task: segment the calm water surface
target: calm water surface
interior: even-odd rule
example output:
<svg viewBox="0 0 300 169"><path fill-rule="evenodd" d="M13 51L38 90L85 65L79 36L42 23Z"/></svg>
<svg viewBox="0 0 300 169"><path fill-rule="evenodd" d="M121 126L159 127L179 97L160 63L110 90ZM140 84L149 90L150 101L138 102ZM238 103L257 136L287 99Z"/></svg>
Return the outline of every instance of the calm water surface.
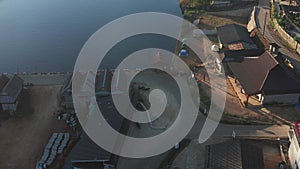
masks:
<svg viewBox="0 0 300 169"><path fill-rule="evenodd" d="M179 6L179 0L42 0L0 0L0 72L43 72L72 71L75 62L79 52L85 42L94 32L107 23L122 16L139 12L162 12L181 16L181 12ZM127 49L133 50L133 48L158 47L170 49L175 47L173 41L167 38L159 38L155 36L144 35L146 36L135 37L128 39L126 44L133 42L129 46L117 45L105 61L105 66L109 65L114 66L113 60L117 60L123 57L118 55L120 50L123 54L133 52L124 50Z"/></svg>

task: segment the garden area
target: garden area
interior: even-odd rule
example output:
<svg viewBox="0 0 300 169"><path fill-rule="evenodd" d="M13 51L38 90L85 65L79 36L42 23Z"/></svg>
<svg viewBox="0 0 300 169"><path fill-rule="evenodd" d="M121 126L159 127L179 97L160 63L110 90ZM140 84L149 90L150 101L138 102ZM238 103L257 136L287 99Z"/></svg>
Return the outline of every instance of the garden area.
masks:
<svg viewBox="0 0 300 169"><path fill-rule="evenodd" d="M296 27L300 27L300 13L298 12L289 11L288 14L291 19L294 23L296 25L298 26Z"/></svg>
<svg viewBox="0 0 300 169"><path fill-rule="evenodd" d="M299 40L299 39L296 35L289 30L296 30L297 33L299 29L300 31L300 13L298 12L289 10L289 7L281 7L277 9L275 7L273 3L271 10L271 17L275 19L276 19L277 23L291 36L292 36L295 41ZM271 19L270 22L270 23L273 28L274 28L275 24Z"/></svg>
<svg viewBox="0 0 300 169"><path fill-rule="evenodd" d="M286 18L285 17L287 16L285 16L283 11L281 10L277 12L275 7L273 4L271 9L272 17L273 18L275 18L280 26L285 29L286 27L287 29L288 23L288 22ZM271 26L274 27L274 24L271 20Z"/></svg>

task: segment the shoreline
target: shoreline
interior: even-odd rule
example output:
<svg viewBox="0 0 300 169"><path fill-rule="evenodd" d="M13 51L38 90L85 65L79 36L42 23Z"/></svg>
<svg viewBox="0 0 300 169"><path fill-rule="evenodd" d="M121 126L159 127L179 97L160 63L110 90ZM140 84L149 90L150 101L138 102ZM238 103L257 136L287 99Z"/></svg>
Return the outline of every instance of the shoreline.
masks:
<svg viewBox="0 0 300 169"><path fill-rule="evenodd" d="M10 78L14 76L15 75L19 76L20 78L24 80L24 82L25 86L36 85L63 85L73 74L73 72L56 72L42 73L38 73L32 72L34 73L2 73L2 75L4 75ZM140 71L143 69L138 68L133 70L126 69L122 70L128 72L133 71ZM101 73L105 71L107 69L101 69L96 71L98 72L96 73ZM113 72L118 71L118 69L108 69L109 72ZM1 72L0 74L1 76Z"/></svg>

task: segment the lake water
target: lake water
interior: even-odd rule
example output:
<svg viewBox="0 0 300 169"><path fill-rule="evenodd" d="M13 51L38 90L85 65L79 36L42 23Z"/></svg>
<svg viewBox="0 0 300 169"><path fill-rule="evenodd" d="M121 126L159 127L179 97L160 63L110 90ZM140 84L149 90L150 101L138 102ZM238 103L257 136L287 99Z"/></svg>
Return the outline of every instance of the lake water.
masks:
<svg viewBox="0 0 300 169"><path fill-rule="evenodd" d="M179 0L42 0L0 0L0 72L45 72L72 71L75 62L79 52L85 42L94 32L107 23L122 16L139 12L162 12L181 16L181 12L179 6ZM145 37L142 36L129 39L126 43L131 42L135 42L129 46L117 47L111 53L105 61L105 66L109 65L114 66L114 60L118 60L121 56L116 55L120 50L124 53L131 53L123 49L129 49L133 50L133 45L136 49L157 46L170 49L175 48L174 43L165 43L171 39L158 38L154 36L145 35Z"/></svg>

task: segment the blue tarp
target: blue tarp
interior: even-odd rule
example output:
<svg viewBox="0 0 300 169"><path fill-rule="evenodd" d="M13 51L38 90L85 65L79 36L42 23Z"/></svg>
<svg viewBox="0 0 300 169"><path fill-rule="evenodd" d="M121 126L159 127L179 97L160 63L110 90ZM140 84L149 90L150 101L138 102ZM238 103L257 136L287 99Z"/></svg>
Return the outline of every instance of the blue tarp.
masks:
<svg viewBox="0 0 300 169"><path fill-rule="evenodd" d="M179 56L188 56L188 54L187 50L183 49L182 49L179 54Z"/></svg>
<svg viewBox="0 0 300 169"><path fill-rule="evenodd" d="M296 107L297 110L300 110L300 104L297 104Z"/></svg>

